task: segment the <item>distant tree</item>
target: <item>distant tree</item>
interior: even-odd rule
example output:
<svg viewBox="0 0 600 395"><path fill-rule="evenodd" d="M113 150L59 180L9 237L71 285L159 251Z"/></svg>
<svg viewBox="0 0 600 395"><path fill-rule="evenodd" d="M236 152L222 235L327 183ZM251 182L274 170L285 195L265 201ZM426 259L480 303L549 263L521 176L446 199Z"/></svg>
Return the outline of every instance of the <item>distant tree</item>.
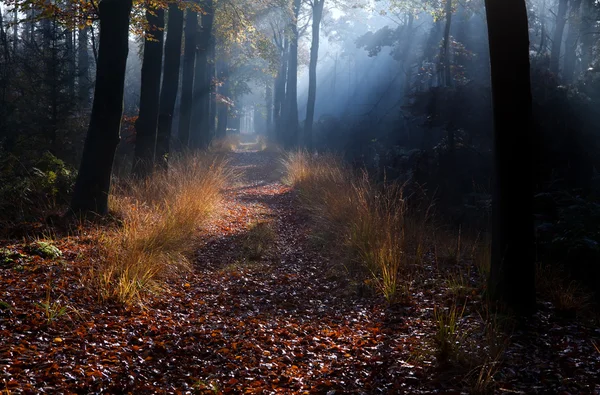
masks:
<svg viewBox="0 0 600 395"><path fill-rule="evenodd" d="M565 42L565 46L563 66L563 77L566 82L571 82L574 78L577 59L577 50L580 31L579 26L581 19L580 11L581 9L582 0L571 0L570 3L569 12L568 31Z"/></svg>
<svg viewBox="0 0 600 395"><path fill-rule="evenodd" d="M550 71L557 74L559 73L559 63L561 52L563 37L566 24L567 20L568 4L568 0L558 0L558 9L556 13L556 20L551 49L550 60Z"/></svg>
<svg viewBox="0 0 600 395"><path fill-rule="evenodd" d="M286 103L283 104L283 114L282 116L286 130L284 141L287 148L295 147L298 142L298 114L297 91L298 55L299 36L298 19L300 11L301 0L294 0L293 5L293 19L290 25L291 36L288 55L286 93Z"/></svg>
<svg viewBox="0 0 600 395"><path fill-rule="evenodd" d="M530 77L529 40L526 0L485 0L486 7L491 65L494 120L494 164L495 168L492 204L492 255L489 288L492 296L523 316L530 313L535 309L535 270L533 204L533 140L532 99Z"/></svg>
<svg viewBox="0 0 600 395"><path fill-rule="evenodd" d="M197 46L196 51L195 80L194 86L192 116L191 129L191 143L194 148L204 148L208 147L211 138L210 131L210 103L212 76L210 74L210 65L213 61L211 57L211 45L215 41L213 25L214 23L214 5L212 0L207 0L202 4L203 9L201 20L201 27L198 29L196 42Z"/></svg>
<svg viewBox="0 0 600 395"><path fill-rule="evenodd" d="M168 10L168 18L167 35L165 44L164 65L160 103L155 157L159 164L164 164L170 151L170 143L173 118L179 83L184 14L183 10L179 8L178 3L170 3Z"/></svg>
<svg viewBox="0 0 600 395"><path fill-rule="evenodd" d="M160 98L160 84L162 71L163 45L165 13L163 8L154 8L148 1L146 15L148 26L145 36L142 68L139 115L135 125L136 135L133 174L138 177L147 176L154 166L154 160Z"/></svg>
<svg viewBox="0 0 600 395"><path fill-rule="evenodd" d="M120 130L123 107L123 94L129 42L129 25L132 6L132 0L103 0L99 3L100 35L99 50L93 106L82 158L71 203L71 210L76 213L94 212L103 215L108 213L108 196L110 188L112 167L116 149L120 139Z"/></svg>
<svg viewBox="0 0 600 395"><path fill-rule="evenodd" d="M182 72L182 87L179 126L179 142L184 147L188 147L190 143L190 129L192 114L192 109L194 97L194 91L195 77L194 79L197 47L198 21L198 13L193 9L187 9L185 20L184 43L184 52Z"/></svg>
<svg viewBox="0 0 600 395"><path fill-rule="evenodd" d="M311 2L312 10L312 37L310 54L309 75L309 81L306 118L304 128L304 141L307 148L312 150L312 132L314 119L317 84L317 67L319 50L320 30L321 21L323 16L323 12L325 0L314 0Z"/></svg>

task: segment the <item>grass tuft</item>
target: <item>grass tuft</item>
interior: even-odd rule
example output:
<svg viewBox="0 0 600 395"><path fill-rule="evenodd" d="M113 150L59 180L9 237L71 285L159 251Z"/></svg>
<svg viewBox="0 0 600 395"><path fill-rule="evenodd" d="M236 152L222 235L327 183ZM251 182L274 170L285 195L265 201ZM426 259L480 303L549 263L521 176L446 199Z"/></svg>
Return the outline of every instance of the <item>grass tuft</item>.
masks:
<svg viewBox="0 0 600 395"><path fill-rule="evenodd" d="M127 304L141 301L145 293L163 290L166 280L189 269L189 257L193 240L199 227L204 224L217 207L221 199L221 191L231 176L224 160L205 153L183 155L170 160L168 170L158 171L144 181L128 180L116 183L109 201L111 210L120 220L120 224L116 229L102 233L100 243L101 257L90 272L90 279L102 300L112 299Z"/></svg>
<svg viewBox="0 0 600 395"><path fill-rule="evenodd" d="M284 182L295 187L302 205L308 212L322 240L341 242L350 256L352 264L346 265L349 271L373 276L373 282L388 301L393 303L398 297L407 295L411 281L409 266L421 259L424 252L424 235L423 216L418 220L410 215L404 194L404 186L393 183L381 187L373 183L365 173L355 174L343 164L340 157L330 154L312 155L303 151L289 153L282 161L287 173Z"/></svg>
<svg viewBox="0 0 600 395"><path fill-rule="evenodd" d="M235 151L240 145L240 139L239 135L229 135L224 138L216 139L212 141L209 147L209 152L220 153L227 153Z"/></svg>

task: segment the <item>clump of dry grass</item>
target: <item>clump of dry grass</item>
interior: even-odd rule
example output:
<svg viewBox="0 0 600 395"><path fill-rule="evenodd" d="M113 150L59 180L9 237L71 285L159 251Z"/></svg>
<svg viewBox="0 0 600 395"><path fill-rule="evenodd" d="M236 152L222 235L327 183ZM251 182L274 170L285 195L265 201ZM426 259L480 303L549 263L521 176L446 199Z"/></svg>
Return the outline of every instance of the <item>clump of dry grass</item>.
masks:
<svg viewBox="0 0 600 395"><path fill-rule="evenodd" d="M589 308L592 297L591 293L575 281L571 280L563 268L551 265L540 265L536 269L536 288L541 297L551 302L559 313L575 316L584 312Z"/></svg>
<svg viewBox="0 0 600 395"><path fill-rule="evenodd" d="M303 205L310 214L315 224L315 228L320 230L325 238L335 238L342 241L358 265L348 266L352 270L371 274L380 291L390 301L407 292L410 281L410 264L414 262L418 250L422 250L421 244L413 241L423 239L423 235L414 234L422 229L409 214L402 184L387 184L384 188L380 188L371 181L365 173L356 176L345 166L339 157L329 154L316 156L301 151L288 154L283 160L287 175L284 181L296 188Z"/></svg>
<svg viewBox="0 0 600 395"><path fill-rule="evenodd" d="M170 160L168 170L158 171L148 178L140 181L128 180L116 183L110 198L111 211L120 219L120 225L115 229L103 233L100 242L101 260L91 271L90 278L102 299L113 299L125 303L139 302L145 293L161 290L164 286L164 281L189 268L188 256L191 251L192 241L198 229L218 206L221 198L221 191L232 175L226 166L226 161L204 153L183 155Z"/></svg>
<svg viewBox="0 0 600 395"><path fill-rule="evenodd" d="M240 135L229 135L223 138L217 139L212 141L209 147L209 151L217 153L223 153L232 152L236 150L240 145Z"/></svg>

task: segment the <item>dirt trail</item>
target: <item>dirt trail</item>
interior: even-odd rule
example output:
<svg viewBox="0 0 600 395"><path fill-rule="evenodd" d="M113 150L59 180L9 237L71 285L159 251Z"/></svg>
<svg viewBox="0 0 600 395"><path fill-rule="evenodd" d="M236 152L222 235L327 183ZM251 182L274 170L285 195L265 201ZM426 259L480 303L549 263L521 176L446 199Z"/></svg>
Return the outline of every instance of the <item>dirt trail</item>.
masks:
<svg viewBox="0 0 600 395"><path fill-rule="evenodd" d="M401 361L389 357L402 348L403 340L396 336L399 322L390 325L388 316L378 307L348 297L345 286L331 273L327 259L311 248L306 220L300 213L291 190L280 182L281 174L277 172L278 158L276 154L260 152L239 152L231 156L231 165L241 173L240 181L227 191L224 212L209 230L210 236L198 253L197 264L198 275L190 287L189 297L199 302L193 304L193 315L202 318L203 346L211 349L210 366L203 375L237 393L254 387L258 391L309 392L322 393L335 389L371 393L377 388L390 390L397 378L389 375L400 367ZM249 262L242 251L249 224L257 221L271 221L277 237L267 252L257 261Z"/></svg>

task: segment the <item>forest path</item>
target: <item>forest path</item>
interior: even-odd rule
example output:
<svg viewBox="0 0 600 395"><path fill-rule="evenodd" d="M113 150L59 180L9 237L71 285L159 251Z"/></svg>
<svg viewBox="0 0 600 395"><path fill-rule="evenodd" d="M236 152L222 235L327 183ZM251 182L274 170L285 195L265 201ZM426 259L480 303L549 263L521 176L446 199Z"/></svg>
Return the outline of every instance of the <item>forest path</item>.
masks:
<svg viewBox="0 0 600 395"><path fill-rule="evenodd" d="M208 234L198 252L194 273L186 293L188 322L197 323L187 328L203 356L202 382L238 393L251 389L269 391L326 393L332 389L370 393L391 390L396 381L400 362L397 353L406 345L404 336L398 337L398 331L406 331L406 326L386 313L379 304L350 297L344 280L334 275L327 260L311 247L307 222L300 212L293 191L281 183L279 154L264 152L241 152L230 154L230 166L240 173L239 180L226 191L223 211L208 229ZM264 254L252 261L244 251L249 235L249 225L258 221L268 221L276 234ZM185 343L186 336L180 332L177 338ZM414 377L415 370L412 366L410 376ZM199 358L191 352L189 358Z"/></svg>

